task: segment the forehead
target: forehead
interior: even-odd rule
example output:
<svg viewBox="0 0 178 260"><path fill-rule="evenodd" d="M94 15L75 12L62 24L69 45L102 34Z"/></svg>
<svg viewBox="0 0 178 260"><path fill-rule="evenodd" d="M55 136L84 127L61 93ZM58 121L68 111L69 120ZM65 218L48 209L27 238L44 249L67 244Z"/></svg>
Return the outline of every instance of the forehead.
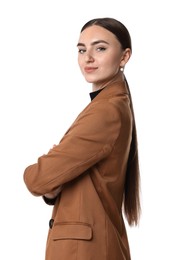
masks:
<svg viewBox="0 0 178 260"><path fill-rule="evenodd" d="M108 42L110 44L112 43L121 45L120 44L118 40L115 35L108 30L100 26L96 25L93 25L87 28L83 31L80 33L79 40L80 43L89 44L94 41L102 40Z"/></svg>

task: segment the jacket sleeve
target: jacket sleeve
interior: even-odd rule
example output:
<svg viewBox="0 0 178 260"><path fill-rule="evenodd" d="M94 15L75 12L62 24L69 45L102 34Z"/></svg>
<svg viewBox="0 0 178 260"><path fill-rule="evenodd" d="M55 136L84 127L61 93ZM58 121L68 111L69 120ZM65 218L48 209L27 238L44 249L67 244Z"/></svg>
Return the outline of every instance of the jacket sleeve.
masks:
<svg viewBox="0 0 178 260"><path fill-rule="evenodd" d="M74 122L62 139L59 144L49 151L49 153L38 158L38 162L27 167L24 172L24 182L31 193L36 196L43 195L52 191L59 186L64 184L76 178L93 165L104 158L110 153L115 142L119 134L119 130L121 126L121 121L118 107L108 101L102 102L92 102L78 117Z"/></svg>

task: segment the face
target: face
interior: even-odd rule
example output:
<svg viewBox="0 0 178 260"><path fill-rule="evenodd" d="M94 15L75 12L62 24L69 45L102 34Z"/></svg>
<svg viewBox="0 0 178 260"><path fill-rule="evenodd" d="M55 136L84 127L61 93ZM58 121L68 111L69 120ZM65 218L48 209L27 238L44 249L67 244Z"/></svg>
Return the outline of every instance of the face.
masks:
<svg viewBox="0 0 178 260"><path fill-rule="evenodd" d="M85 29L80 35L78 45L78 63L82 73L85 78L87 82L92 83L95 89L101 88L103 86L118 74L120 70L120 67L123 67L127 61L126 56L127 49L125 50L122 49L121 45L113 33L100 26L94 25Z"/></svg>

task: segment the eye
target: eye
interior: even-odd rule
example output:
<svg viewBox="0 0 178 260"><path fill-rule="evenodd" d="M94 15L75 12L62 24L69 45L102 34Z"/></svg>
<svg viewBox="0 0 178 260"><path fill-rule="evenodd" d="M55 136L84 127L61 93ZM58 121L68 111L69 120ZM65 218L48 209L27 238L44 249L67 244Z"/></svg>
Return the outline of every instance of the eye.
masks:
<svg viewBox="0 0 178 260"><path fill-rule="evenodd" d="M97 47L97 50L98 52L102 52L106 50L106 47Z"/></svg>
<svg viewBox="0 0 178 260"><path fill-rule="evenodd" d="M84 49L78 49L78 52L81 54L85 53L87 51Z"/></svg>

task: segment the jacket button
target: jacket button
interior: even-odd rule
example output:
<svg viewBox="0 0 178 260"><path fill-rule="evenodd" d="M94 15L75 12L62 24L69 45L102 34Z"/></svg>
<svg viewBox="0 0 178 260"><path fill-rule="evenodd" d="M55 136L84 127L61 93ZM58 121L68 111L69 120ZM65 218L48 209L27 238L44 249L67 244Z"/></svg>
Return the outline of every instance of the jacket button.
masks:
<svg viewBox="0 0 178 260"><path fill-rule="evenodd" d="M50 229L53 227L54 219L50 219L49 224Z"/></svg>

